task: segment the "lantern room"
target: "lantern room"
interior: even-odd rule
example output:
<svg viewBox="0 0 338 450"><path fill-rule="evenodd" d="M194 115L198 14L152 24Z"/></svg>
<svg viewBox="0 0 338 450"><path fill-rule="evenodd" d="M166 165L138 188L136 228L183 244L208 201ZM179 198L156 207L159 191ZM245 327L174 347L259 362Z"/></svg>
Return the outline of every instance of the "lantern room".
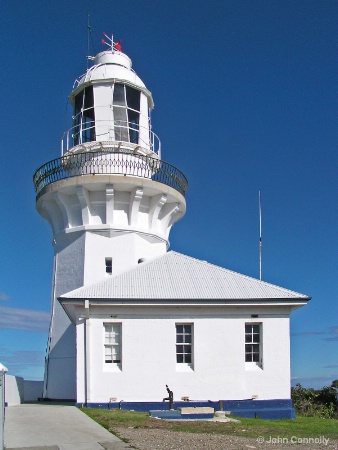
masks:
<svg viewBox="0 0 338 450"><path fill-rule="evenodd" d="M116 49L116 45L111 45L110 50L99 53L93 60L93 66L88 69L85 74L75 81L69 100L73 107L73 127L64 133L62 144L62 154L69 152L74 153L110 149L108 150L131 152L135 154L147 155L160 158L160 141L151 128L150 113L154 106L151 93L132 69L132 62L128 56Z"/></svg>

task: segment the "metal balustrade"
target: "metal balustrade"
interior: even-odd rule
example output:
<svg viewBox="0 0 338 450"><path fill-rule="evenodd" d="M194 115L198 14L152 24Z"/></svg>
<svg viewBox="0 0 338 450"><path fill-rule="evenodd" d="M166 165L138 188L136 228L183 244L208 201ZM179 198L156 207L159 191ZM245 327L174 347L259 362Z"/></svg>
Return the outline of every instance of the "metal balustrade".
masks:
<svg viewBox="0 0 338 450"><path fill-rule="evenodd" d="M188 183L184 174L175 167L159 159L128 152L116 152L112 147L111 151L105 148L105 151L68 154L62 157L48 162L37 169L33 177L34 184L37 198L43 188L55 182L77 176L92 175L114 175L129 176L149 179L169 186L185 196Z"/></svg>
<svg viewBox="0 0 338 450"><path fill-rule="evenodd" d="M148 128L132 122L117 120L113 121L107 120L92 120L88 119L88 122L84 121L67 130L63 135L61 141L61 156L75 146L91 142L121 142L124 144L134 146L138 145L153 152L161 158L161 142L158 136Z"/></svg>

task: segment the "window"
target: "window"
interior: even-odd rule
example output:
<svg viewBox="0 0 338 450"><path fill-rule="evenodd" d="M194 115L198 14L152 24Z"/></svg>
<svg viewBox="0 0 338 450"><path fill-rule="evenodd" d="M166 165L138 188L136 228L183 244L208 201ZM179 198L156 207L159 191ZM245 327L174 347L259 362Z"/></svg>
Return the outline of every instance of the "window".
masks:
<svg viewBox="0 0 338 450"><path fill-rule="evenodd" d="M105 257L105 263L106 273L111 275L112 273L112 258L107 257L106 259Z"/></svg>
<svg viewBox="0 0 338 450"><path fill-rule="evenodd" d="M261 350L262 333L261 324L249 324L245 324L245 363L254 363L260 366L262 363L262 348Z"/></svg>
<svg viewBox="0 0 338 450"><path fill-rule="evenodd" d="M105 363L109 364L113 364L117 366L121 367L122 357L122 350L121 327L122 329L121 323L112 323L108 324L104 324L105 334L105 341L104 345L105 355Z"/></svg>
<svg viewBox="0 0 338 450"><path fill-rule="evenodd" d="M184 364L191 365L192 363L192 338L193 324L176 324L176 362L180 364Z"/></svg>

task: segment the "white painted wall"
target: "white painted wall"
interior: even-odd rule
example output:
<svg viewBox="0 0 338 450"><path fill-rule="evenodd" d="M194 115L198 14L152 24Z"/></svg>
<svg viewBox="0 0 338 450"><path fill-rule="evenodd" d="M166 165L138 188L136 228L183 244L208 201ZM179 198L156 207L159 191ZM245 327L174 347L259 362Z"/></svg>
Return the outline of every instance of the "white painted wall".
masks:
<svg viewBox="0 0 338 450"><path fill-rule="evenodd" d="M174 393L174 400L180 400L182 396L188 396L191 400L248 399L255 395L260 399L290 399L289 309L285 307L275 308L267 307L260 310L258 319L251 319L251 314L258 314L250 308L218 307L201 308L155 307L116 307L108 308L90 307L90 317L87 321L87 400L85 394L84 319L79 320L77 327L77 401L82 403L87 402L109 402L110 397L115 397L119 401L161 401L166 395L166 383ZM245 322L261 322L263 327L263 369L247 370L244 357L244 330ZM188 368L184 370L176 364L175 343L175 325L179 322L194 323L194 359L193 370ZM104 363L104 332L103 323L110 321L122 322L122 370Z"/></svg>
<svg viewBox="0 0 338 450"><path fill-rule="evenodd" d="M112 265L113 275L123 272L137 266L139 258L145 258L150 259L165 254L166 250L166 246L165 242L150 239L140 234L124 232L117 232L113 238L109 238L95 233L87 233L86 237L86 241L84 271L84 285L89 285L111 276L106 274L105 261L106 257L112 257Z"/></svg>
<svg viewBox="0 0 338 450"><path fill-rule="evenodd" d="M106 274L105 257L112 257L113 267L113 274L136 267L140 258L153 258L166 253L166 243L150 236L127 232L116 232L111 235L97 233L93 232L71 233L63 235L62 239L58 239L55 249L55 283L53 297L53 305L44 397L52 399L76 399L76 371L75 328L57 300L58 296L84 285L89 285L111 276Z"/></svg>
<svg viewBox="0 0 338 450"><path fill-rule="evenodd" d="M5 402L7 402L8 406L13 406L21 404L24 400L24 378L6 374L5 377Z"/></svg>

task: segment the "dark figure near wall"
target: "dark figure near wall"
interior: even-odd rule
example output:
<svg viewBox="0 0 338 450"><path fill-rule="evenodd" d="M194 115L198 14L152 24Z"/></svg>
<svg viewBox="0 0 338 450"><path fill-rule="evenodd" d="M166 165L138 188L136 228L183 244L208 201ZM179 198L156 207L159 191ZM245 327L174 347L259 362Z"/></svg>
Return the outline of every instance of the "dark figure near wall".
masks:
<svg viewBox="0 0 338 450"><path fill-rule="evenodd" d="M174 409L173 395L173 391L170 390L168 386L169 385L166 385L166 389L168 393L169 396L168 397L163 399L163 401L164 401L168 400L169 402L169 408L170 410Z"/></svg>

